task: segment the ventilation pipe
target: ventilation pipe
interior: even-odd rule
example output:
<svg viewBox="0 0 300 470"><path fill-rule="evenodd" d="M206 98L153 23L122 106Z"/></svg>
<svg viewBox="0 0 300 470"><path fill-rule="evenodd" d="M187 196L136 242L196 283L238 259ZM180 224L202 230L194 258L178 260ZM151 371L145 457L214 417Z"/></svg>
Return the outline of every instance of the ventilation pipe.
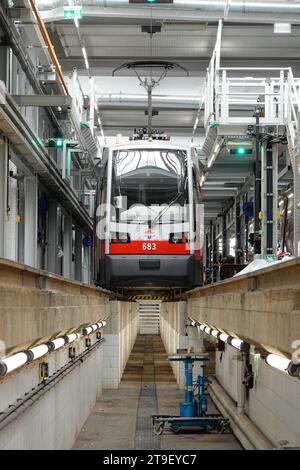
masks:
<svg viewBox="0 0 300 470"><path fill-rule="evenodd" d="M130 94L118 93L116 94L106 94L96 95L97 102L102 105L105 104L115 105L119 106L121 104L136 104L147 105L147 94ZM198 108L199 104L199 96L161 95L152 95L152 103L157 105L182 106L190 107L191 109Z"/></svg>
<svg viewBox="0 0 300 470"><path fill-rule="evenodd" d="M276 22L286 22L289 18L293 24L299 23L298 16L300 12L300 2L290 2L274 0L270 1L236 0L232 0L228 7L228 0L222 0L211 2L205 0L174 0L173 4L169 5L152 5L153 13L157 10L161 19L165 18L171 20L172 16L172 12L180 10L187 12L194 12L195 14L190 21L195 21L199 20L206 21L222 18L232 22L237 21L254 22L260 19L267 23L275 23L274 17L276 17ZM88 14L88 6L95 15L95 8L100 7L105 8L107 17L107 9L115 7L120 8L124 11L124 7L130 8L133 12L138 7L146 11L150 8L150 5L129 5L128 0L91 0L81 0L80 4L87 9L85 16ZM51 11L52 9L62 7L62 0L36 0L37 5L41 11ZM121 15L120 10L116 15ZM185 19L183 14L182 20Z"/></svg>

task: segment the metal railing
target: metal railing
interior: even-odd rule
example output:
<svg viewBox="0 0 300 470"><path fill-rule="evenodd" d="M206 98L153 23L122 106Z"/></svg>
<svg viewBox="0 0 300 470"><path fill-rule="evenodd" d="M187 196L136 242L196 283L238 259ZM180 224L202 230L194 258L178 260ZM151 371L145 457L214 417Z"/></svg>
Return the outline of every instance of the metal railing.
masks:
<svg viewBox="0 0 300 470"><path fill-rule="evenodd" d="M238 125L243 124L248 125L255 124L255 113L258 108L260 115L260 125L278 125L287 126L289 142L294 148L296 137L299 131L298 116L300 109L300 79L294 79L291 68L250 68L244 67L238 68L232 67L226 68L220 67L215 69L216 62L213 58L207 72L205 110L206 133L214 122L220 125Z"/></svg>

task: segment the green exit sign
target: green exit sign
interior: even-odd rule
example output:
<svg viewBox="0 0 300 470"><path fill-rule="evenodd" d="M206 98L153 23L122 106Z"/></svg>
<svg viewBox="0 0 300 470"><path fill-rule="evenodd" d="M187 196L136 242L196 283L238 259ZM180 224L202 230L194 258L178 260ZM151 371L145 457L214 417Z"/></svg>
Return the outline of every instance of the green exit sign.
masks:
<svg viewBox="0 0 300 470"><path fill-rule="evenodd" d="M64 19L68 20L81 19L83 16L82 6L75 6L68 8L64 7Z"/></svg>

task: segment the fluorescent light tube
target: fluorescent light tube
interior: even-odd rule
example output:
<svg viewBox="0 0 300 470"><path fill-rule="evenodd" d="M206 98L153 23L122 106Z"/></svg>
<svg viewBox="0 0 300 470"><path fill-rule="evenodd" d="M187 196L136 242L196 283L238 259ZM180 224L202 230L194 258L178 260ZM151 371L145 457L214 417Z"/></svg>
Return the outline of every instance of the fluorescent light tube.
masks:
<svg viewBox="0 0 300 470"><path fill-rule="evenodd" d="M85 47L82 47L82 53L85 60L87 60L87 55Z"/></svg>
<svg viewBox="0 0 300 470"><path fill-rule="evenodd" d="M219 338L221 341L226 342L228 340L229 336L229 335L225 333L221 333L221 336L220 334Z"/></svg>
<svg viewBox="0 0 300 470"><path fill-rule="evenodd" d="M284 357L274 354L268 354L266 358L266 363L271 366L283 372L288 373L287 370L287 368L291 361L288 359Z"/></svg>
<svg viewBox="0 0 300 470"><path fill-rule="evenodd" d="M49 352L49 348L46 344L42 344L42 345L37 346L30 349L28 350L32 352L33 356L33 360L37 359L43 356Z"/></svg>
<svg viewBox="0 0 300 470"><path fill-rule="evenodd" d="M8 373L27 363L28 361L28 357L25 352L21 352L1 360L0 363L0 377L4 376Z"/></svg>
<svg viewBox="0 0 300 470"><path fill-rule="evenodd" d="M238 349L240 349L243 342L243 341L237 338L232 338L230 344L234 347Z"/></svg>

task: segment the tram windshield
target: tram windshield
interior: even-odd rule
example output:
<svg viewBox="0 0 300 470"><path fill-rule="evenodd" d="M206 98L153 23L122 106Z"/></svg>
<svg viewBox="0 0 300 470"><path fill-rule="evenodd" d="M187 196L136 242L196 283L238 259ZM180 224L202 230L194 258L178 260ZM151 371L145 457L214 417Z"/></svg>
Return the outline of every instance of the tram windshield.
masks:
<svg viewBox="0 0 300 470"><path fill-rule="evenodd" d="M149 219L149 215L157 223L163 223L166 215L172 209L176 219L183 217L179 214L181 208L188 202L187 179L187 156L186 151L173 149L126 149L113 152L112 187L112 204L115 208L119 209L117 219L133 223L146 223Z"/></svg>

